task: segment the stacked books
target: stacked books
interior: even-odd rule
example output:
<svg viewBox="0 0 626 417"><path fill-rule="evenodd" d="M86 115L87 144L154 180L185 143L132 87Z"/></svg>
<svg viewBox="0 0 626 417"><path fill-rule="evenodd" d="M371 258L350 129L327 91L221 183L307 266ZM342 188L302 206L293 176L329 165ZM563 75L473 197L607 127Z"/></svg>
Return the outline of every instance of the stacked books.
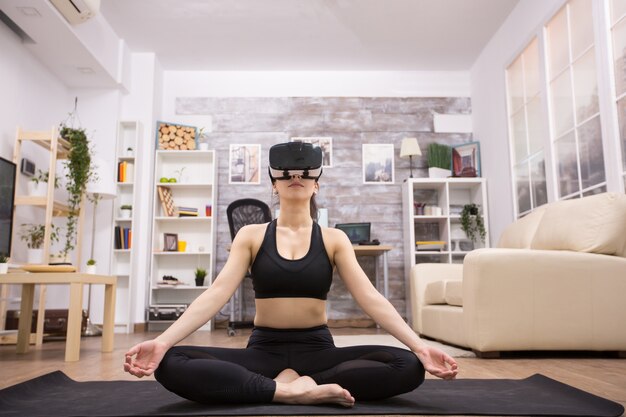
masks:
<svg viewBox="0 0 626 417"><path fill-rule="evenodd" d="M116 249L131 249L132 234L132 230L130 228L126 228L117 226L115 228L115 240L114 244Z"/></svg>
<svg viewBox="0 0 626 417"><path fill-rule="evenodd" d="M177 208L176 206L176 213L177 211L179 217L197 217L198 215L198 209L196 208L178 206Z"/></svg>
<svg viewBox="0 0 626 417"><path fill-rule="evenodd" d="M117 181L121 183L131 182L134 174L134 163L126 161L122 161L118 163L117 177Z"/></svg>
<svg viewBox="0 0 626 417"><path fill-rule="evenodd" d="M416 250L419 251L440 251L444 249L446 241L416 241Z"/></svg>

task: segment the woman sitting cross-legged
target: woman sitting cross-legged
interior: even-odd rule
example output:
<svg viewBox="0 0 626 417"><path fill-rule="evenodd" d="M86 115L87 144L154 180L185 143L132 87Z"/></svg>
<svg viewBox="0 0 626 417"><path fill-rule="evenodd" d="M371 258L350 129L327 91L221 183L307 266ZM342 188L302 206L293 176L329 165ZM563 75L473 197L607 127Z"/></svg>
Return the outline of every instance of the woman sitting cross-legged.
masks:
<svg viewBox="0 0 626 417"><path fill-rule="evenodd" d="M353 247L345 233L337 229L320 227L314 220L315 195L318 191L322 160L321 150L308 144L293 142L273 146L270 150L270 176L274 193L280 198L280 213L277 219L267 224L249 225L240 229L233 242L227 262L211 286L195 300L174 324L157 337L134 346L126 354L124 369L139 378L153 374L165 388L187 399L204 403L284 403L303 404L330 403L351 407L358 400L377 400L412 391L423 382L425 371L444 379L454 379L458 371L456 362L447 354L422 342L387 300L376 290L357 262ZM385 346L358 346L337 348L327 327L326 298L335 268L358 304L380 326L411 350ZM255 326L245 349L198 346L175 346L215 316L230 298L242 281L249 268L252 276L256 305Z"/></svg>

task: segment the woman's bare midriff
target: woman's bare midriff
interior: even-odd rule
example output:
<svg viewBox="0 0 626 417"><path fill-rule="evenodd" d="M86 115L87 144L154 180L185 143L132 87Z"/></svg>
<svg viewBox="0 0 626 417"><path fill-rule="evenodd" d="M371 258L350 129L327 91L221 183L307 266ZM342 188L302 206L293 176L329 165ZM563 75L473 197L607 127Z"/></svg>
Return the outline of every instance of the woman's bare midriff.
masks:
<svg viewBox="0 0 626 417"><path fill-rule="evenodd" d="M297 328L308 328L326 324L327 320L326 311L326 304L325 300L309 298L270 298L266 299L255 299L256 315L253 323L257 326L286 329Z"/></svg>

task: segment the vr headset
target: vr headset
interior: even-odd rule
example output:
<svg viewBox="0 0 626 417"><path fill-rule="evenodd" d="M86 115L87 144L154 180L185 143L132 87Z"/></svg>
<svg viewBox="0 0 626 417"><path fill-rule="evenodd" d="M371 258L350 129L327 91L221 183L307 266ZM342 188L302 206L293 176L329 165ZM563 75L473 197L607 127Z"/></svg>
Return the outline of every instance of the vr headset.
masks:
<svg viewBox="0 0 626 417"><path fill-rule="evenodd" d="M297 142L291 142L274 145L270 148L269 157L269 175L272 180L290 180L292 176L297 175L304 179L313 179L317 181L322 173L322 151L320 147L314 147L311 143Z"/></svg>

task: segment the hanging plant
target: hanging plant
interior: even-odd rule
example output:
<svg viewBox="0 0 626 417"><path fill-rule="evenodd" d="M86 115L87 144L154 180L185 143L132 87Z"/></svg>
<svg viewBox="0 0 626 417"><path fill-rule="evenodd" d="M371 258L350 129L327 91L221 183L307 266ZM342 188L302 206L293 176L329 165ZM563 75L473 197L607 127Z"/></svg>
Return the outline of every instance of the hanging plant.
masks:
<svg viewBox="0 0 626 417"><path fill-rule="evenodd" d="M484 244L486 233L484 223L479 207L475 204L465 204L461 213L461 228L466 234L468 238L477 243L478 236Z"/></svg>
<svg viewBox="0 0 626 417"><path fill-rule="evenodd" d="M91 162L91 153L89 145L89 141L84 129L71 128L66 125L61 125L60 136L70 143L70 149L68 157L65 163L66 171L69 213L67 219L66 235L65 244L61 253L65 258L75 247L76 236L77 230L77 222L83 195L85 192L87 184L91 179L95 179L95 175Z"/></svg>

